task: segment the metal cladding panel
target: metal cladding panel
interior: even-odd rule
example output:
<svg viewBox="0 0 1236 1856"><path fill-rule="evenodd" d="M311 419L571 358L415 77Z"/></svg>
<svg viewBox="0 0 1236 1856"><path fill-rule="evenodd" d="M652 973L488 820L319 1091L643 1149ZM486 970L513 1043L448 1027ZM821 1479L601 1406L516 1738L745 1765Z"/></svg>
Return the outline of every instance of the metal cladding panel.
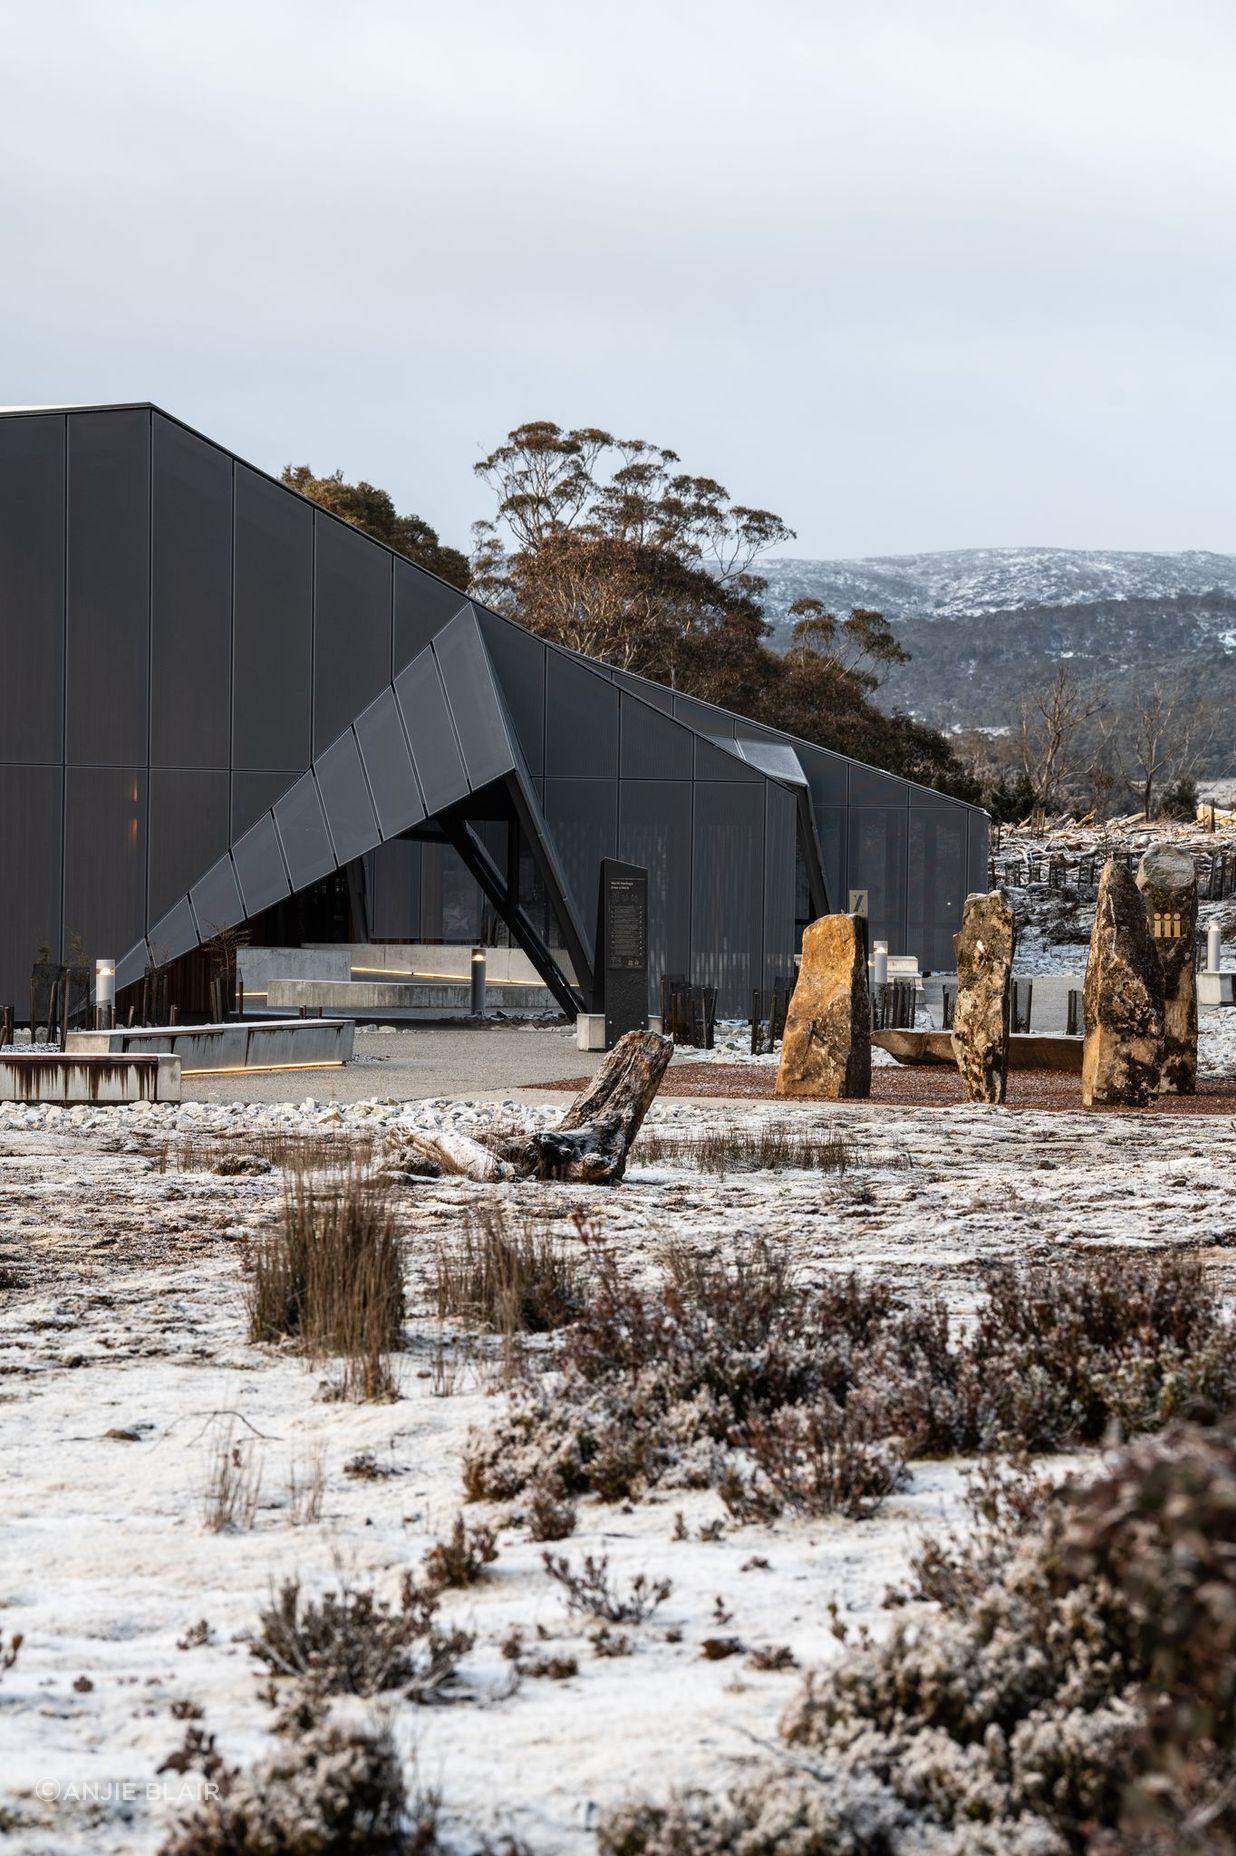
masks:
<svg viewBox="0 0 1236 1856"><path fill-rule="evenodd" d="M460 609L466 598L464 591L438 579L406 560L396 559L394 563L394 600L393 673L401 670L420 652Z"/></svg>
<svg viewBox="0 0 1236 1856"><path fill-rule="evenodd" d="M545 698L547 645L515 625L481 609L477 614L485 647L489 655L504 706L530 775L543 776L545 759Z"/></svg>
<svg viewBox="0 0 1236 1856"><path fill-rule="evenodd" d="M377 845L382 835L374 810L355 734L349 729L315 761L314 770L339 865L343 865Z"/></svg>
<svg viewBox="0 0 1236 1856"><path fill-rule="evenodd" d="M430 815L466 797L470 789L437 663L431 650L426 649L396 677L394 686L422 793Z"/></svg>
<svg viewBox="0 0 1236 1856"><path fill-rule="evenodd" d="M229 847L229 778L227 772L154 769L150 775L150 828L148 916L159 917L188 890L194 879Z"/></svg>
<svg viewBox="0 0 1236 1856"><path fill-rule="evenodd" d="M549 778L593 777L614 778L618 771L618 693L606 679L560 651L550 650L547 663L546 772ZM595 906L589 902L589 916Z"/></svg>
<svg viewBox="0 0 1236 1856"><path fill-rule="evenodd" d="M306 774L272 808L294 894L334 869L336 864L331 842L316 783L311 772Z"/></svg>
<svg viewBox="0 0 1236 1856"><path fill-rule="evenodd" d="M163 966L199 945L199 933L189 898L185 897L149 931L148 938L150 961L157 967ZM144 970L142 965L139 972L123 977L119 966L117 973L117 988L141 977Z"/></svg>
<svg viewBox="0 0 1236 1856"><path fill-rule="evenodd" d="M314 702L314 755L330 744L390 679L393 613L392 557L369 538L321 511L315 515Z"/></svg>
<svg viewBox="0 0 1236 1856"><path fill-rule="evenodd" d="M65 778L64 949L77 934L85 940L87 958L112 955L129 948L142 936L146 919L147 836L147 776L144 768L68 768Z"/></svg>
<svg viewBox="0 0 1236 1856"><path fill-rule="evenodd" d="M145 765L148 747L150 544L150 413L140 410L68 414L67 627L67 758L74 763L116 767Z"/></svg>
<svg viewBox="0 0 1236 1856"><path fill-rule="evenodd" d="M233 764L241 769L303 769L312 757L313 559L313 510L297 496L238 464L235 473L235 600L233 693Z"/></svg>
<svg viewBox="0 0 1236 1856"><path fill-rule="evenodd" d="M913 807L909 815L907 914L908 951L917 954L924 970L951 971L954 965L953 935L959 930L966 875L967 829L964 811Z"/></svg>
<svg viewBox="0 0 1236 1856"><path fill-rule="evenodd" d="M831 805L819 806L814 803L812 807L818 834L823 872L831 910L844 911L847 902L848 834L849 813L844 806Z"/></svg>
<svg viewBox="0 0 1236 1856"><path fill-rule="evenodd" d="M244 905L246 920L290 895L290 889L273 816L267 813L233 845L231 854Z"/></svg>
<svg viewBox="0 0 1236 1856"><path fill-rule="evenodd" d="M548 779L545 788L544 813L555 851L581 921L591 926L595 916L600 858L617 855L618 819L618 784L617 780Z"/></svg>
<svg viewBox="0 0 1236 1856"><path fill-rule="evenodd" d="M246 912L230 855L224 854L188 892L203 942L244 920Z"/></svg>
<svg viewBox="0 0 1236 1856"><path fill-rule="evenodd" d="M906 806L909 802L911 790L909 784L891 775L852 761L849 765L849 803L853 806L881 805L886 806Z"/></svg>
<svg viewBox="0 0 1236 1856"><path fill-rule="evenodd" d="M759 978L762 957L763 889L764 781L749 786L696 781L693 828L691 978L694 983L715 985L718 990L718 1014L732 1015L749 1013L751 993Z"/></svg>
<svg viewBox="0 0 1236 1856"><path fill-rule="evenodd" d="M476 790L512 771L515 761L493 675L473 610L469 607L457 615L435 639L432 648L440 669L471 787Z"/></svg>
<svg viewBox="0 0 1236 1856"><path fill-rule="evenodd" d="M297 769L281 772L236 772L232 777L231 816L231 841L233 842L289 791L301 776Z"/></svg>
<svg viewBox="0 0 1236 1856"><path fill-rule="evenodd" d="M849 810L847 887L868 890L870 937L888 939L890 952L898 954L916 951L906 947L906 889L908 809L904 807L862 807ZM843 890L838 902L843 909L849 899Z"/></svg>
<svg viewBox="0 0 1236 1856"><path fill-rule="evenodd" d="M0 691L5 692L0 758L7 762L57 762L62 758L63 728L65 446L67 434L63 415L0 419ZM2 995L7 1001L15 995L7 989Z"/></svg>
<svg viewBox="0 0 1236 1856"><path fill-rule="evenodd" d="M969 808L967 818L968 849L966 887L967 893L987 892L990 880L989 857L989 821L986 813Z"/></svg>
<svg viewBox="0 0 1236 1856"><path fill-rule="evenodd" d="M389 686L356 721L355 730L383 837L388 839L418 823L425 817L425 808L417 781L393 690Z"/></svg>
<svg viewBox="0 0 1236 1856"><path fill-rule="evenodd" d="M694 729L707 735L734 735L734 718L718 708L675 693L673 700L673 712L676 718Z"/></svg>
<svg viewBox="0 0 1236 1856"><path fill-rule="evenodd" d="M849 763L843 757L818 749L798 744L796 751L809 781L813 804L817 809L834 805L845 806L848 802L849 783L848 779Z"/></svg>
<svg viewBox="0 0 1236 1856"><path fill-rule="evenodd" d="M752 768L734 751L714 744L697 735L695 739L695 778L702 779L763 784L763 775Z"/></svg>
<svg viewBox="0 0 1236 1856"><path fill-rule="evenodd" d="M230 456L155 414L152 429L151 652L151 763L163 767L227 769L231 751L232 565L232 463Z"/></svg>
<svg viewBox="0 0 1236 1856"><path fill-rule="evenodd" d="M619 670L613 670L611 679L621 689L630 693L646 703L668 715L672 715L674 711L674 693L663 686Z"/></svg>
<svg viewBox="0 0 1236 1856"><path fill-rule="evenodd" d="M0 853L0 881L3 897L3 939L0 943L0 1001L16 1004L20 1015L23 1001L28 1000L31 964L39 947L46 946L56 958L61 948L61 848L63 777L60 767L0 766L0 819L3 823Z"/></svg>
<svg viewBox="0 0 1236 1856"><path fill-rule="evenodd" d="M409 840L394 840L378 847L374 855L374 871L370 903L372 930L379 940L418 940L421 934L421 867L422 845Z"/></svg>
<svg viewBox="0 0 1236 1856"><path fill-rule="evenodd" d="M141 980L153 958L147 943L143 940L117 960L115 978L116 991L118 991Z"/></svg>
<svg viewBox="0 0 1236 1856"><path fill-rule="evenodd" d="M763 893L763 985L770 985L774 977L792 975L796 941L797 831L797 803L793 794L769 780L765 786L765 815Z"/></svg>
<svg viewBox="0 0 1236 1856"><path fill-rule="evenodd" d="M693 773L693 740L690 732L659 711L628 695L620 696L620 765L623 780L690 779Z"/></svg>
<svg viewBox="0 0 1236 1856"><path fill-rule="evenodd" d="M659 1000L659 981L664 974L687 974L690 964L690 888L686 877L691 865L692 793L690 780L623 780L619 787L619 856L648 870L648 933L650 1001Z"/></svg>

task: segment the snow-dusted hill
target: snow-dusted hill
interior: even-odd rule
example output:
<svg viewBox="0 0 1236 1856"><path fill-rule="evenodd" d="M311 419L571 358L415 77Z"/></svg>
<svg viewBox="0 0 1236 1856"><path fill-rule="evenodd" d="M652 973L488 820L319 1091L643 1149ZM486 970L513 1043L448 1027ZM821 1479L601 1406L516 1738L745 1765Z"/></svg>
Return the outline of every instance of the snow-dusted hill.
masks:
<svg viewBox="0 0 1236 1856"><path fill-rule="evenodd" d="M955 617L1041 605L1058 607L1100 600L1161 598L1215 591L1236 595L1236 555L1197 551L1164 554L1040 548L958 550L864 559L819 560L777 558L760 567L768 582L766 615L778 628L791 603L805 596L820 598L830 610L845 611L858 605L878 608L891 620L931 617Z"/></svg>

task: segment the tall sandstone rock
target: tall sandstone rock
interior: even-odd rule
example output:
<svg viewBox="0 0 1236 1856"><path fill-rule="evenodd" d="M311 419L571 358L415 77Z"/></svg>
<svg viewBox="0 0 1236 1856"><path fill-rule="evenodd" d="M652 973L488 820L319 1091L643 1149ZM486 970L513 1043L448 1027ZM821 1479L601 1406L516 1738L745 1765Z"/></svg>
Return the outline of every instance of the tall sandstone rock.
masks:
<svg viewBox="0 0 1236 1856"><path fill-rule="evenodd" d="M1164 1038L1163 974L1141 893L1130 872L1110 861L1101 874L1083 996L1085 1024L1082 1077L1083 1106L1145 1106L1158 1092L1163 1060Z"/></svg>
<svg viewBox="0 0 1236 1856"><path fill-rule="evenodd" d="M962 927L954 939L958 983L953 1026L953 1048L968 1101L1003 1104L1007 1087L1011 979L1015 942L1015 923L1012 909L1002 890L968 896L965 902Z"/></svg>
<svg viewBox="0 0 1236 1856"><path fill-rule="evenodd" d="M800 972L788 1009L776 1082L777 1096L827 1099L864 1098L870 1094L871 1054L871 1014L864 940L860 922L848 915L831 915L813 922L804 931Z"/></svg>
<svg viewBox="0 0 1236 1856"><path fill-rule="evenodd" d="M1196 872L1192 856L1175 846L1162 846L1150 848L1141 859L1136 881L1142 896L1163 975L1165 1017L1161 1093L1196 1094L1198 1021L1195 970L1195 945L1198 909Z"/></svg>

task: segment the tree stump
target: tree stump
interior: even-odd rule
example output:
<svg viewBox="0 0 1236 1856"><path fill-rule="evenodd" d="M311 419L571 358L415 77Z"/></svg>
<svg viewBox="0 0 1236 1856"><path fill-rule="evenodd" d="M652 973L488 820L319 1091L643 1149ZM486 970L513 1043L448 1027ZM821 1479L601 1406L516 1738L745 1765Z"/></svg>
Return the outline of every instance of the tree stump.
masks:
<svg viewBox="0 0 1236 1856"><path fill-rule="evenodd" d="M1082 1079L1083 1106L1145 1106L1159 1090L1164 1042L1163 974L1141 893L1130 871L1110 860L1101 873L1083 995L1085 1026Z"/></svg>
<svg viewBox="0 0 1236 1856"><path fill-rule="evenodd" d="M1197 879L1193 858L1181 849L1166 845L1150 848L1141 859L1136 881L1142 895L1163 977L1164 1001L1164 1048L1160 1086L1160 1093L1196 1094L1198 1021L1194 955L1198 907Z"/></svg>
<svg viewBox="0 0 1236 1856"><path fill-rule="evenodd" d="M613 1184L623 1177L628 1155L661 1082L673 1051L673 1040L653 1032L630 1031L620 1038L587 1088L566 1111L557 1129L537 1133L493 1137L492 1150L521 1177L567 1180L587 1184Z"/></svg>
<svg viewBox="0 0 1236 1856"><path fill-rule="evenodd" d="M1015 939L1014 913L1001 889L985 894L972 894L965 900L962 929L954 938L958 982L953 1023L953 1048L968 1101L1002 1104L1006 1097L1010 1024L1010 995Z"/></svg>

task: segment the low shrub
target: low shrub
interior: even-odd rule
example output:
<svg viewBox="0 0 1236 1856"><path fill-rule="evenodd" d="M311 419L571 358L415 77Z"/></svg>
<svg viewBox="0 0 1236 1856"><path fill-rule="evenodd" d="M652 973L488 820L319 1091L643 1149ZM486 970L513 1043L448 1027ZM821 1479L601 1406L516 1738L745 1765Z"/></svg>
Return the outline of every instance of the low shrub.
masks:
<svg viewBox="0 0 1236 1856"><path fill-rule="evenodd" d="M315 1723L307 1731L285 1739L272 1755L245 1771L216 1768L210 1788L191 1817L163 1845L159 1856L436 1856L441 1847L437 1831L437 1800L431 1796L409 1798L398 1753L388 1728Z"/></svg>
<svg viewBox="0 0 1236 1856"><path fill-rule="evenodd" d="M609 1814L598 1831L603 1856L768 1856L785 1848L803 1856L1079 1856L1086 1852L1229 1856L1236 1843L1236 1436L1230 1424L1216 1431L1187 1426L1124 1451L1105 1478L1079 1491L1045 1494L1040 1484L981 1480L971 1499L992 1517L971 1553L944 1546L928 1564L950 1568L936 1615L898 1623L884 1643L860 1638L830 1669L810 1675L781 1722L787 1758L723 1798L692 1796L663 1805L636 1803Z"/></svg>
<svg viewBox="0 0 1236 1856"><path fill-rule="evenodd" d="M608 1556L586 1555L579 1570L574 1569L564 1555L556 1555L547 1551L541 1556L547 1573L564 1588L569 1612L616 1624L638 1624L647 1621L672 1592L672 1583L669 1579L651 1580L642 1574L636 1575L625 1592L610 1578Z"/></svg>
<svg viewBox="0 0 1236 1856"><path fill-rule="evenodd" d="M1219 1300L1193 1260L1101 1256L1062 1267L999 1268L988 1272L988 1297L968 1332L955 1336L939 1296L905 1308L887 1284L837 1276L809 1289L797 1281L782 1253L762 1244L731 1265L678 1245L664 1253L665 1279L652 1288L624 1280L611 1253L595 1256L593 1293L562 1341L561 1375L553 1390L522 1388L494 1428L470 1434L463 1461L467 1499L516 1500L534 1485L560 1501L591 1492L606 1501L638 1498L651 1486L716 1486L738 1516L874 1512L910 1458L1000 1447L1038 1450L1098 1441L1114 1426L1128 1434L1155 1429L1201 1402L1214 1410L1236 1401L1236 1354Z"/></svg>
<svg viewBox="0 0 1236 1856"><path fill-rule="evenodd" d="M319 1600L303 1599L298 1581L285 1581L271 1605L261 1612L252 1654L269 1670L273 1678L292 1679L320 1695L340 1693L368 1697L399 1689L411 1700L426 1701L440 1697L456 1681L458 1661L472 1646L473 1638L466 1632L440 1625L438 1593L404 1576L398 1607L376 1597L373 1591L342 1585Z"/></svg>
<svg viewBox="0 0 1236 1856"><path fill-rule="evenodd" d="M349 1163L318 1174L297 1169L286 1181L280 1226L256 1245L248 1302L250 1339L266 1343L290 1337L312 1359L338 1354L344 1361L343 1395L361 1399L384 1398L394 1393L388 1355L401 1344L405 1307L403 1264L388 1182Z"/></svg>
<svg viewBox="0 0 1236 1856"><path fill-rule="evenodd" d="M426 1577L431 1585L437 1588L469 1586L478 1582L498 1556L495 1531L487 1526L467 1527L462 1516L457 1516L449 1540L436 1542L426 1552L423 1559Z"/></svg>

